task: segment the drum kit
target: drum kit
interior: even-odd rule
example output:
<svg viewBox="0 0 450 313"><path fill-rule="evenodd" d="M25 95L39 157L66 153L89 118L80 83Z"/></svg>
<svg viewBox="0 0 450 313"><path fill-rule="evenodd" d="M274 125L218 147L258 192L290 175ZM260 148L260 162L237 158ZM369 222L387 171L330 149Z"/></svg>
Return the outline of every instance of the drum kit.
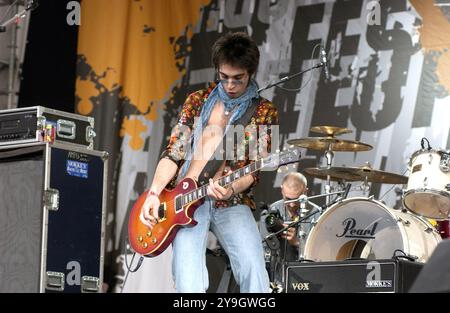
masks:
<svg viewBox="0 0 450 313"><path fill-rule="evenodd" d="M331 126L316 126L309 130L323 135L323 137L310 137L288 140L288 144L307 149L324 151L327 167L306 168L302 170L311 176L326 181L325 187L326 205L319 217L313 224L304 245L300 250L300 261L338 261L350 259L389 259L395 257L400 257L420 262L426 262L439 242L448 235L448 230L440 228L444 222L448 224L450 209L450 151L429 149L423 147L411 156L408 163L409 177L394 173L374 169L368 164L358 167L333 166L334 152L359 152L372 150L372 146L361 142L336 138L340 135L351 133L350 129ZM369 183L394 184L406 185L402 195L402 201L404 208L400 210L391 208L372 196L356 197L341 197L331 202L332 189L331 181L343 183L360 181L367 188Z"/></svg>

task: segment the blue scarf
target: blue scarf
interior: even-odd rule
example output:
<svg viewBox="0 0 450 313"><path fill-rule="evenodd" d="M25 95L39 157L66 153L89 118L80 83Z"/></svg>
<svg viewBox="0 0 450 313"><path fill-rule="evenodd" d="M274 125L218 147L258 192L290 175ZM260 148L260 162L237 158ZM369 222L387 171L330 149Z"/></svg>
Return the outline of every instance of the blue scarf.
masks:
<svg viewBox="0 0 450 313"><path fill-rule="evenodd" d="M234 107L238 105L237 109L233 113L231 117L224 133L225 134L229 126L239 119L247 110L251 104L253 98L259 98L258 87L255 81L252 79L245 93L238 98L230 98L224 89L222 83L220 83L212 90L202 108L200 116L201 125L196 125L193 136L193 147L195 148L201 136L202 131L208 122L212 111L219 99L223 103L227 111L231 111ZM184 178L192 160L193 150L189 147L186 156L186 160L182 167L180 178Z"/></svg>

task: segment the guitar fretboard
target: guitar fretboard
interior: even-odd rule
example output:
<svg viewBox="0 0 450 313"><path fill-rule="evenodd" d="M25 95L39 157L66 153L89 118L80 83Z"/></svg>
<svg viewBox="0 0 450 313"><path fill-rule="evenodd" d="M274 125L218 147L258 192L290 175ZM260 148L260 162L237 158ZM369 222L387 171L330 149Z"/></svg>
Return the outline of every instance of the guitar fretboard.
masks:
<svg viewBox="0 0 450 313"><path fill-rule="evenodd" d="M232 172L218 179L219 185L225 187L235 181L242 177L250 174L257 171L262 168L263 164L262 159L257 161L253 162L246 166ZM207 184L196 189L177 198L176 203L177 207L180 208L185 205L194 201L199 200L207 196Z"/></svg>

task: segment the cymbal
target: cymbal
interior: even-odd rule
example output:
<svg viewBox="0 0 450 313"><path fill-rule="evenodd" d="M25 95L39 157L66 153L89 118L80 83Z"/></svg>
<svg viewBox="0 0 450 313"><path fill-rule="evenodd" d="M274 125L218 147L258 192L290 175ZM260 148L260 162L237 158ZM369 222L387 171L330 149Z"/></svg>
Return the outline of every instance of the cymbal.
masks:
<svg viewBox="0 0 450 313"><path fill-rule="evenodd" d="M310 131L316 133L324 134L328 136L334 137L335 136L353 132L349 129L348 128L344 128L332 126L316 126L311 128L310 127Z"/></svg>
<svg viewBox="0 0 450 313"><path fill-rule="evenodd" d="M286 141L288 144L305 148L316 150L346 151L367 151L372 149L373 147L370 145L356 141L347 140L330 137L308 137L304 138L294 139Z"/></svg>
<svg viewBox="0 0 450 313"><path fill-rule="evenodd" d="M306 168L305 171L308 174L314 177L325 180L327 179L327 175L329 175L331 180L335 181L339 181L343 180L348 181L365 181L367 177L367 182L377 183L394 184L406 184L408 181L408 177L393 173L377 170L372 169L369 165L359 167L342 167L320 168Z"/></svg>
<svg viewBox="0 0 450 313"><path fill-rule="evenodd" d="M330 176L330 180L333 181L342 181L344 180L350 182L356 181L360 181L361 177L358 176L347 172L348 171L339 171L339 168L335 167L328 168L324 167L325 168L306 168L304 169L305 173L306 173L316 178L323 179L321 180L326 180L328 175Z"/></svg>

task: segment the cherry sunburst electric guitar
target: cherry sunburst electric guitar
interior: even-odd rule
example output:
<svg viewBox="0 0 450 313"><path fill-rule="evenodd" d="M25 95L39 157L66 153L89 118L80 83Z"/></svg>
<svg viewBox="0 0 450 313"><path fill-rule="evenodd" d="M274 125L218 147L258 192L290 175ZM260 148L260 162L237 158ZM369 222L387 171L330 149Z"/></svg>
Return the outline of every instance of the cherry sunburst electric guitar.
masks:
<svg viewBox="0 0 450 313"><path fill-rule="evenodd" d="M195 211L202 203L203 198L207 196L207 184L202 186L198 187L196 181L190 178L185 178L179 182L175 188L171 190L167 189L163 190L159 197L160 203L158 211L158 223L151 229L140 220L141 209L144 204L149 190L141 194L134 205L130 213L128 227L129 242L134 251L142 255L149 257L154 257L164 252L174 239L177 232L181 227L191 227L197 224L193 217ZM220 186L225 187L238 179L261 169L275 169L281 166L298 162L300 159L300 150L295 148L274 154L251 163L218 179Z"/></svg>

